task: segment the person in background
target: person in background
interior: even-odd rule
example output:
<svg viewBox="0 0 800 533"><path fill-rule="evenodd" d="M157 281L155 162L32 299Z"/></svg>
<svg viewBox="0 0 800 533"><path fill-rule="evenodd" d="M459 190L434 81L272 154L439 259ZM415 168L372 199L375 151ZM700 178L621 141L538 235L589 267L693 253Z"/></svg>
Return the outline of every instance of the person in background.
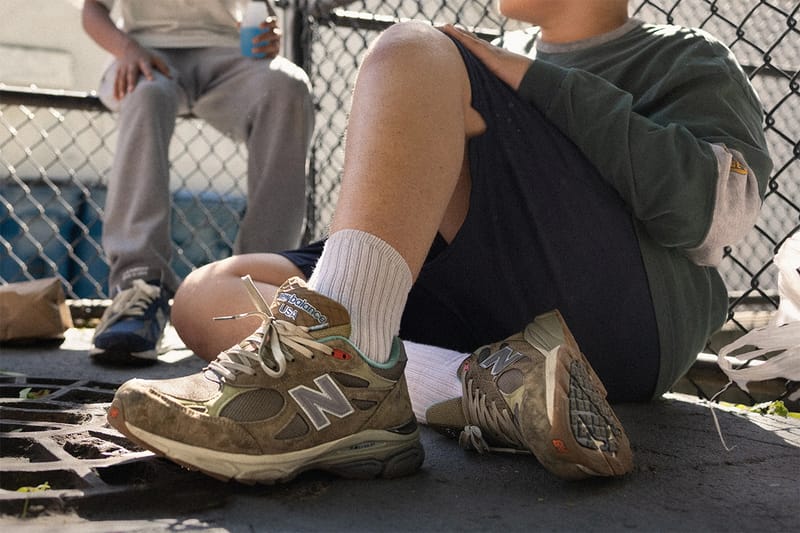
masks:
<svg viewBox="0 0 800 533"><path fill-rule="evenodd" d="M627 0L499 0L500 12L540 28L515 42L517 52L493 46L451 25L438 29L417 21L394 25L382 34L364 57L354 89L340 194L327 241L283 253L240 256L209 265L187 278L175 298L175 325L186 344L211 362L201 373L173 380L129 380L116 393L107 419L141 446L219 478L268 482L288 479L307 468L319 468L347 476L398 476L414 472L423 461L417 421L458 435L463 445L483 452L500 449L531 452L551 473L566 479L624 475L634 466L630 444L609 402L647 401L662 394L687 370L726 315L728 295L717 268L724 247L739 241L757 219L771 168L758 97L729 49L702 30L644 23L628 16Z"/></svg>
<svg viewBox="0 0 800 533"><path fill-rule="evenodd" d="M82 13L83 26L90 37L115 57L102 78L98 96L109 109L118 112L118 140L110 173L104 213L102 243L110 265L109 287L113 300L96 330L90 354L97 363L144 364L156 361L158 345L170 313L169 302L179 283L169 265L171 257L169 165L168 150L177 116L192 114L247 146L247 206L234 246L234 254L276 251L299 245L304 218L307 158L314 117L309 84L305 71L279 55L281 33L274 15L260 22L263 31L252 40L252 49L240 52L239 21L247 3L241 0L208 0L141 2L133 0L85 0ZM111 10L116 7L119 13L119 28L111 18Z"/></svg>

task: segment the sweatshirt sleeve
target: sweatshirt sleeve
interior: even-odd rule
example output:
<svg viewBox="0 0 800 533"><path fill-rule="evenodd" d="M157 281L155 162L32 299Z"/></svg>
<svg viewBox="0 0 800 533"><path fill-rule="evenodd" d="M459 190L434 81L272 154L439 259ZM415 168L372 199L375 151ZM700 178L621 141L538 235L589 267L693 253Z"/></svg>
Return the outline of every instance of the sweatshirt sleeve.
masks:
<svg viewBox="0 0 800 533"><path fill-rule="evenodd" d="M703 43L691 51L692 62L676 61L671 70L651 57L650 62L662 81L636 101L633 95L598 76L582 70L561 67L537 58L527 72L519 88L521 97L536 106L577 145L603 176L619 193L652 238L662 246L681 249L696 264L714 266L721 260L724 247L738 242L756 221L771 169L771 163L763 134L761 105L744 74L724 47ZM641 76L646 79L653 74L642 71Z"/></svg>

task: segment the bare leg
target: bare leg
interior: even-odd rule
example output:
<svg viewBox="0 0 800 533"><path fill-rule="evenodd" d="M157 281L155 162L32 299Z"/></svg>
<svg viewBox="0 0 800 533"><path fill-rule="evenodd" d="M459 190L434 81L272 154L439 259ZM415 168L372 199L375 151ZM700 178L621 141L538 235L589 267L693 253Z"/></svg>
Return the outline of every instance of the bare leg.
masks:
<svg viewBox="0 0 800 533"><path fill-rule="evenodd" d="M397 250L407 262L413 277L417 276L436 231L441 229L446 238L451 238L458 230L466 214L469 195L469 179L462 171L466 139L484 130L486 123L470 105L471 97L469 80L461 56L453 42L443 33L423 23L406 23L393 26L383 33L363 62L356 85L349 122L342 186L331 230L355 229L376 235Z"/></svg>
<svg viewBox="0 0 800 533"><path fill-rule="evenodd" d="M415 278L418 273L437 229L449 240L455 235L466 215L469 198L469 178L464 164L466 139L483 131L486 123L472 107L469 80L460 54L451 40L441 32L423 23L407 23L394 26L382 34L362 65L356 87L349 124L343 183L331 232L346 229L357 229L379 237L400 253ZM282 256L260 254L232 258L203 267L189 276L176 295L172 321L189 348L205 359L210 359L248 335L259 325L257 319L213 323L211 317L247 311L251 305L238 277L249 274L258 281L267 301L271 301L276 286L299 271Z"/></svg>
<svg viewBox="0 0 800 533"><path fill-rule="evenodd" d="M260 325L260 319L253 317L238 320L214 321L214 317L251 311L253 306L240 278L247 274L251 276L267 302L271 302L277 289L288 277L304 275L287 258L276 254L247 254L232 257L206 265L194 271L184 280L176 294L171 313L171 321L188 348L204 360L211 361L222 351L232 346L253 332Z"/></svg>
<svg viewBox="0 0 800 533"><path fill-rule="evenodd" d="M421 268L437 229L449 240L458 231L468 211L470 182L464 166L466 140L484 129L486 124L472 107L469 78L460 53L450 38L426 23L411 22L396 25L385 31L372 47L363 62L356 83L349 122L341 190L328 241L309 283L312 289L338 302L348 310L351 320L351 340L366 357L378 363L387 362L393 338L397 334L408 293Z"/></svg>

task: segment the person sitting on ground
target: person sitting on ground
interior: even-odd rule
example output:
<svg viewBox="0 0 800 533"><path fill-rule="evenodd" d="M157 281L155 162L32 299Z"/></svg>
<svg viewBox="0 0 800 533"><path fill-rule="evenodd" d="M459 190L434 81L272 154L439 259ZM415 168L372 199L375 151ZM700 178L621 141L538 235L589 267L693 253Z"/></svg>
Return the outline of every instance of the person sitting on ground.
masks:
<svg viewBox="0 0 800 533"><path fill-rule="evenodd" d="M169 302L179 282L169 265L171 256L169 167L168 148L178 115L193 114L238 141L245 141L248 151L247 208L234 244L234 253L270 252L299 246L304 217L307 158L314 118L309 81L303 70L278 54L281 34L274 16L260 24L264 32L253 39L252 58L241 55L237 15L245 6L245 0L217 0L141 2L129 0L85 0L81 17L87 34L115 57L103 76L98 95L109 109L119 112L117 145L109 176L108 193L104 208L102 244L110 265L108 284L113 300L96 331L90 356L100 363L145 364L156 361L158 345L170 313ZM109 14L116 3L122 27L118 28Z"/></svg>
<svg viewBox="0 0 800 533"><path fill-rule="evenodd" d="M498 48L450 25L439 30L421 22L398 23L382 33L363 60L354 89L340 194L327 241L287 253L235 257L204 267L187 278L176 295L174 323L187 345L212 362L199 374L171 380L131 380L116 391L108 422L142 446L219 478L266 482L287 479L315 467L348 476L397 476L414 472L423 461L417 420L460 435L462 443L477 450L510 449L530 451L550 472L565 479L622 475L633 467L630 443L609 402L649 401L665 392L686 371L726 315L727 291L716 268L724 246L737 242L756 220L771 169L758 98L729 49L701 30L649 24L629 18L626 0L499 0L501 13L541 28L525 55ZM242 320L210 322L217 315Z"/></svg>

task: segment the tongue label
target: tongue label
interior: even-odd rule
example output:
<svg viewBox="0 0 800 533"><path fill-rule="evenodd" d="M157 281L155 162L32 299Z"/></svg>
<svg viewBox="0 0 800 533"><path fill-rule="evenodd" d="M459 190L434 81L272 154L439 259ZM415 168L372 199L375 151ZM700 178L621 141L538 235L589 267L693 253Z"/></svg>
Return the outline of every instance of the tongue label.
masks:
<svg viewBox="0 0 800 533"><path fill-rule="evenodd" d="M277 311L294 321L297 321L298 311L302 311L307 314L320 325L328 323L327 316L319 311L310 303L305 299L297 297L294 293L284 293L277 294L277 301L282 302Z"/></svg>

